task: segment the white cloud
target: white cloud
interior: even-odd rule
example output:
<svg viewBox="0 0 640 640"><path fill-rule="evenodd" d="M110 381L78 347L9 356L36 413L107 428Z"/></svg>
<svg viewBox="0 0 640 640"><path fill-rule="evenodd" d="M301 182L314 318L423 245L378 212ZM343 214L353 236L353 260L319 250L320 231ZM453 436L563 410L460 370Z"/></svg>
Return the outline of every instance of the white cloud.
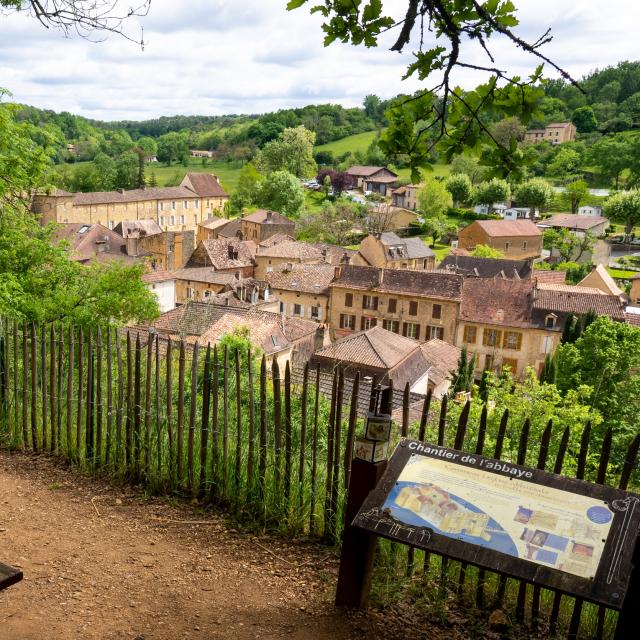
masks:
<svg viewBox="0 0 640 640"><path fill-rule="evenodd" d="M388 51L396 33L387 34L377 49L356 48L340 43L323 48L322 18L303 9L286 12L286 0L212 0L153 0L150 15L127 26L134 37L144 25L145 49L114 35L99 43L64 37L58 32L43 29L34 19L19 15L0 16L0 84L11 90L16 100L45 108L69 111L100 119L143 118L181 113L188 114L256 113L317 102L337 102L349 107L359 104L368 92L387 97L419 88L418 80L400 81L412 54ZM640 20L640 4L632 0L609 0L605 11L601 0L520 0L518 33L533 41L551 27L555 38L543 51L577 78L595 68L637 57L634 28ZM502 38L492 44L498 67L526 76L536 63ZM482 74L460 70L455 80L467 88L483 80ZM407 0L386 0L385 5L394 17L400 17ZM480 52L465 47L468 62L483 62Z"/></svg>

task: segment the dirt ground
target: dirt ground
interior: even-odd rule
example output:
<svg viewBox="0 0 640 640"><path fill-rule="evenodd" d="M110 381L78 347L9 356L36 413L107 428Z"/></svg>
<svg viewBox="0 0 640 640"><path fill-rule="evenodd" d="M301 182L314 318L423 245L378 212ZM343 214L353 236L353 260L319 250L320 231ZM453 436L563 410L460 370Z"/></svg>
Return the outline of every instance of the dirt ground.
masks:
<svg viewBox="0 0 640 640"><path fill-rule="evenodd" d="M329 550L308 542L293 543L236 532L220 516L195 514L188 506L171 506L165 499L146 499L131 488L111 487L103 480L84 477L71 470L62 469L44 457L0 452L0 561L22 568L25 580L0 593L0 638L11 640L114 639L147 640L195 638L218 639L310 639L389 638L383 627L360 614L347 614L332 608L331 599L338 559Z"/></svg>

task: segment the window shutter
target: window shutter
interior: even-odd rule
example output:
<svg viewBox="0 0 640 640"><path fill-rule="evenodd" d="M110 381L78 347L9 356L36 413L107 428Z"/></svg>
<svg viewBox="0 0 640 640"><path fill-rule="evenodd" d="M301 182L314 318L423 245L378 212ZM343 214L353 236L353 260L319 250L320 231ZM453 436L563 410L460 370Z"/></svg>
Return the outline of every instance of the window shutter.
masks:
<svg viewBox="0 0 640 640"><path fill-rule="evenodd" d="M350 307L352 306L353 302L353 294L351 293L346 293L345 296L345 306Z"/></svg>
<svg viewBox="0 0 640 640"><path fill-rule="evenodd" d="M397 299L389 299L388 306L388 311L391 313L395 313L396 311Z"/></svg>
<svg viewBox="0 0 640 640"><path fill-rule="evenodd" d="M405 338L407 335L407 329L408 323L403 323L402 334Z"/></svg>
<svg viewBox="0 0 640 640"><path fill-rule="evenodd" d="M488 329L484 329L483 332L483 345L486 346L488 345L489 330Z"/></svg>
<svg viewBox="0 0 640 640"><path fill-rule="evenodd" d="M516 346L517 350L519 350L521 349L522 341L522 335L523 334L519 333L517 335L517 341Z"/></svg>
<svg viewBox="0 0 640 640"><path fill-rule="evenodd" d="M364 330L365 326L365 317L363 316L361 317L360 330Z"/></svg>
<svg viewBox="0 0 640 640"><path fill-rule="evenodd" d="M373 299L373 310L377 310L378 308L378 298L376 295Z"/></svg>
<svg viewBox="0 0 640 640"><path fill-rule="evenodd" d="M420 339L420 326L421 325L417 324L414 326L416 327L415 332L415 339L418 340Z"/></svg>
<svg viewBox="0 0 640 640"><path fill-rule="evenodd" d="M320 320L322 319L322 306L320 305L319 304L317 308L318 310L317 319Z"/></svg>
<svg viewBox="0 0 640 640"><path fill-rule="evenodd" d="M503 348L508 348L508 344L509 340L508 341L509 336L509 332L507 332L505 331L503 338L502 344Z"/></svg>

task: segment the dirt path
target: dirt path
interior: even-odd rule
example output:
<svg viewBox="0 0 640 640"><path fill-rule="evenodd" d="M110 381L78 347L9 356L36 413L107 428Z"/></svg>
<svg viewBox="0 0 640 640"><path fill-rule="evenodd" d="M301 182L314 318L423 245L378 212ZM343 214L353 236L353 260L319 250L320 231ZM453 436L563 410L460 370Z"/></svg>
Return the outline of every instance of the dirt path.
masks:
<svg viewBox="0 0 640 640"><path fill-rule="evenodd" d="M81 476L53 465L45 458L0 452L0 561L21 566L25 575L23 582L0 593L0 637L15 640L109 639L150 640L191 638L222 639L305 639L390 638L370 627L369 618L338 613L329 603L338 560L325 549L309 544L288 544L237 533L214 515L208 524L185 524L196 517L185 507L172 507L164 500L145 500L131 490L109 487L104 481Z"/></svg>

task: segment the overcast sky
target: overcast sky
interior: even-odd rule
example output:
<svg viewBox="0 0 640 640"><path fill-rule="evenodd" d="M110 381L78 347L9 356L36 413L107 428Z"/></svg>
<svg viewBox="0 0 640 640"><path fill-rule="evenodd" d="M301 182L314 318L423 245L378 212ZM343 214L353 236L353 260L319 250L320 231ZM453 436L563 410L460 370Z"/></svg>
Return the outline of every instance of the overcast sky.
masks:
<svg viewBox="0 0 640 640"><path fill-rule="evenodd" d="M115 35L96 43L46 30L34 19L23 15L0 16L0 86L9 89L17 102L106 120L139 119L178 114L260 113L282 108L329 102L357 106L368 92L387 97L419 88L418 82L400 80L411 57L410 49L401 55L388 50L395 34L383 40L379 49L356 48L339 43L324 49L320 15L311 16L306 8L287 13L285 0L153 0L149 16L129 23L127 29L135 37L139 24L144 26L145 51L135 44ZM637 26L640 22L640 1L630 0L515 0L521 24L517 33L533 41L551 26L555 38L543 51L577 78L593 69L640 57L637 51ZM495 42L498 63L512 73L527 74L536 65L532 59L515 51L506 41ZM455 78L460 85L470 87L483 80L481 76L465 72ZM384 0L388 12L399 18L407 0ZM481 62L481 56L468 50L468 61Z"/></svg>

